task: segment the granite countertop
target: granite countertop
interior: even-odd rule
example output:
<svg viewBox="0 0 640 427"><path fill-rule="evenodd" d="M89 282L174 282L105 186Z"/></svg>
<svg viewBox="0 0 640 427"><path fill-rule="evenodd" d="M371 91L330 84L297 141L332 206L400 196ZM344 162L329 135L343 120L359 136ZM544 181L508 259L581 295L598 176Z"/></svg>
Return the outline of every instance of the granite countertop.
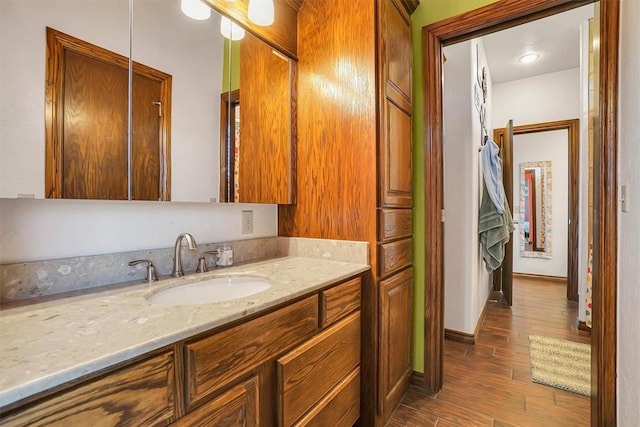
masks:
<svg viewBox="0 0 640 427"><path fill-rule="evenodd" d="M0 408L42 391L46 390L197 334L290 300L369 269L369 265L300 257L284 257L213 270L207 273L160 280L151 284L142 284L10 308L0 308ZM151 305L145 297L164 288L227 275L263 276L271 281L272 287L258 294L228 302L181 306Z"/></svg>

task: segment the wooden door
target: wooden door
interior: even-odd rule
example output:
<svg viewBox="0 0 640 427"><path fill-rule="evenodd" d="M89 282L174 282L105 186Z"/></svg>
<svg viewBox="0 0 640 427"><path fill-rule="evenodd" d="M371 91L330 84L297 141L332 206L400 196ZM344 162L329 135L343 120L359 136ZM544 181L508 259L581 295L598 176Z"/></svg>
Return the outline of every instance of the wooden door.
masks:
<svg viewBox="0 0 640 427"><path fill-rule="evenodd" d="M510 211L513 212L513 153L512 149L513 135L513 121L510 119L505 127L505 131L501 146L500 154L503 165L503 182L505 195ZM510 237L508 242L505 247L505 255L501 270L501 288L505 299L510 307L512 304L512 287L513 265L513 233L510 233Z"/></svg>
<svg viewBox="0 0 640 427"><path fill-rule="evenodd" d="M128 157L127 149L128 121L127 101L128 97L128 69L67 49L65 56L62 114L63 126L61 138L62 158L62 191L61 198L78 199L97 199L124 200L128 198L127 179Z"/></svg>
<svg viewBox="0 0 640 427"><path fill-rule="evenodd" d="M63 198L124 200L128 199L128 119L128 70L69 50L66 55L65 78L65 94L63 103L64 131L62 136L63 158L62 180L63 184ZM131 199L136 200L161 200L161 172L167 169L160 166L160 120L162 116L161 83L134 72L133 76L132 109L131 181Z"/></svg>
<svg viewBox="0 0 640 427"><path fill-rule="evenodd" d="M161 164L162 160L160 147L161 143L161 120L166 106L161 103L161 83L138 73L134 73L132 91L132 130L131 153L131 200L169 200L166 194L161 194L169 189L163 185L164 178L168 178L166 173L167 167Z"/></svg>

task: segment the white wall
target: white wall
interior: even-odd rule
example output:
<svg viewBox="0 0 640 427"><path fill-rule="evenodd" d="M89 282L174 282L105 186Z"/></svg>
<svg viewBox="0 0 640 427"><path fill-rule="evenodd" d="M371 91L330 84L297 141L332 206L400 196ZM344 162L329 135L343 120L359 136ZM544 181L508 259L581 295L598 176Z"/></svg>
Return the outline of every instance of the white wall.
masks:
<svg viewBox="0 0 640 427"><path fill-rule="evenodd" d="M640 2L633 0L621 0L621 13L619 87L620 98L619 103L619 184L629 184L628 212L620 212L619 217L618 335L618 422L620 426L628 426L637 425L640 418L640 407L637 400L640 395L640 330L638 316L638 306L640 302L640 122L640 81L637 76L640 65L640 24Z"/></svg>
<svg viewBox="0 0 640 427"><path fill-rule="evenodd" d="M0 74L0 197L16 198L18 193L32 194L37 198L44 198L44 146L46 25L125 56L129 56L128 0L1 0L0 7ZM219 30L219 20L214 13L208 21L196 21L182 15L178 0L136 0L134 8L133 56L135 60L172 75L172 136L171 143L172 165L172 201L207 201L219 197L219 101L222 78L223 43Z"/></svg>
<svg viewBox="0 0 640 427"><path fill-rule="evenodd" d="M493 88L493 119L492 123L494 128L504 128L509 119L513 119L514 126L568 119L580 118L580 76L579 67L568 70L497 84Z"/></svg>
<svg viewBox="0 0 640 427"><path fill-rule="evenodd" d="M0 199L0 264L137 250L172 247L179 233L191 232L199 243L207 243L277 236L277 205L239 204L220 204L132 201L50 200ZM252 234L241 234L241 213L242 209L254 211L254 230Z"/></svg>
<svg viewBox="0 0 640 427"><path fill-rule="evenodd" d="M580 67L494 85L493 108L493 124L495 128L502 128L512 118L514 126L570 119L581 118ZM564 142L565 155L553 163L553 185L554 189L553 206L553 256L552 260L534 259L526 259L523 265L519 251L519 235L514 237L514 272L520 272L566 276L567 226L567 194L565 188L567 184L567 171L568 163L566 151L566 132ZM522 160L516 160L517 153L514 148L514 192L518 188L519 164ZM556 201L560 187L565 198L564 202ZM584 283L579 290L580 295L584 296ZM535 160L552 160L552 158L539 158ZM517 136L518 141L525 135Z"/></svg>
<svg viewBox="0 0 640 427"><path fill-rule="evenodd" d="M513 171L514 183L513 187L514 215L514 220L519 221L513 234L513 272L520 273L567 277L568 215L568 130L559 130L515 135L513 143ZM525 162L544 161L552 161L551 170L551 231L547 236L551 241L552 258L541 258L523 257L520 252L521 239L520 230L522 223L520 216L521 209L520 202L520 165Z"/></svg>
<svg viewBox="0 0 640 427"><path fill-rule="evenodd" d="M481 135L478 113L473 103L473 85L476 79L476 43L480 42L480 68L487 65L481 41L473 40L446 47L445 52L447 59L444 65L445 84L443 96L444 108L444 206L446 213L446 220L444 228L445 328L467 333L473 333L479 317L488 297L490 276L483 263L479 245L478 230L478 217L481 171L479 165L479 151ZM488 74L489 97L486 104L490 105L491 82ZM491 123L489 108L487 124Z"/></svg>

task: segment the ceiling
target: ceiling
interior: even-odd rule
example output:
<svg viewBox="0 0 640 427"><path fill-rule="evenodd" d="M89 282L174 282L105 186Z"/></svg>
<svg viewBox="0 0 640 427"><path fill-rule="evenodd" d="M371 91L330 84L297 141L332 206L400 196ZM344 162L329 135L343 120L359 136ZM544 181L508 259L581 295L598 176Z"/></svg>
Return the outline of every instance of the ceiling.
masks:
<svg viewBox="0 0 640 427"><path fill-rule="evenodd" d="M489 65L492 81L495 84L578 67L580 55L580 24L593 16L594 5L590 4L576 9L484 36L482 38L487 60ZM537 52L541 55L536 62L529 64L522 64L518 62L519 56L529 52Z"/></svg>

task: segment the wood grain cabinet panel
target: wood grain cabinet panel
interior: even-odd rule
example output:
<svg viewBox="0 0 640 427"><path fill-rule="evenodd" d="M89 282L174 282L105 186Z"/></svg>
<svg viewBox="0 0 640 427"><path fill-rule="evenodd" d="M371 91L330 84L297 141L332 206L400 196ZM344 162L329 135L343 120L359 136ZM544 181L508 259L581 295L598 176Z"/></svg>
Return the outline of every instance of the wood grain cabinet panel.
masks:
<svg viewBox="0 0 640 427"><path fill-rule="evenodd" d="M279 426L291 426L303 415L315 405L344 378L355 368L360 365L360 346L361 324L360 312L358 311L311 339L277 361L278 373Z"/></svg>
<svg viewBox="0 0 640 427"><path fill-rule="evenodd" d="M167 425L175 414L175 400L174 391L175 385L173 352L169 351L142 361L134 363L98 379L79 385L29 406L18 413L5 418L0 418L0 426L57 426L61 427L74 426L115 426L119 425L152 426Z"/></svg>
<svg viewBox="0 0 640 427"><path fill-rule="evenodd" d="M239 202L289 204L295 202L295 125L295 83L294 79L296 62L276 52L269 46L248 32L240 44L240 138L241 148L239 154Z"/></svg>
<svg viewBox="0 0 640 427"><path fill-rule="evenodd" d="M404 7L398 5L399 0L384 0L382 4L383 10L383 16L386 16L385 24L382 28L387 79L390 82L400 91L409 103L411 103L412 87L412 67L411 20L409 15Z"/></svg>
<svg viewBox="0 0 640 427"><path fill-rule="evenodd" d="M361 277L356 278L332 288L321 292L320 326L322 328L326 327L347 315L355 310L360 308L361 302Z"/></svg>
<svg viewBox="0 0 640 427"><path fill-rule="evenodd" d="M389 417L407 389L412 370L411 351L413 312L413 269L410 268L380 282L381 337L380 344L380 397L381 411L385 416L385 421Z"/></svg>
<svg viewBox="0 0 640 427"><path fill-rule="evenodd" d="M380 272L380 277L384 277L411 265L413 261L413 243L411 238L388 243L379 244L379 254L380 258L379 262Z"/></svg>
<svg viewBox="0 0 640 427"><path fill-rule="evenodd" d="M378 241L387 241L405 237L411 237L413 233L413 222L412 224L413 212L411 209L378 209L378 230L379 232Z"/></svg>
<svg viewBox="0 0 640 427"><path fill-rule="evenodd" d="M380 172L380 204L384 207L412 207L412 109L411 102L412 84L411 77L412 61L411 22L407 9L396 0L382 0L380 4L380 29L381 45L382 89L381 100L382 122L380 140Z"/></svg>
<svg viewBox="0 0 640 427"><path fill-rule="evenodd" d="M209 426L224 427L251 427L259 425L259 403L258 380L257 376L252 378L233 387L211 401L184 416L172 425L178 427L205 427Z"/></svg>
<svg viewBox="0 0 640 427"><path fill-rule="evenodd" d="M411 115L402 109L395 103L387 99L384 106L385 114L384 134L382 138L381 163L381 169L382 180L380 188L382 192L381 197L383 207L412 207L412 148Z"/></svg>
<svg viewBox="0 0 640 427"><path fill-rule="evenodd" d="M189 342L185 345L185 351L187 375L187 407L191 408L194 403L218 389L228 385L265 361L277 357L315 334L318 329L318 296L314 295L276 311L265 315L209 337Z"/></svg>
<svg viewBox="0 0 640 427"><path fill-rule="evenodd" d="M360 369L356 368L346 377L297 423L296 422L295 427L318 426L343 427L352 427L359 417L360 395Z"/></svg>

